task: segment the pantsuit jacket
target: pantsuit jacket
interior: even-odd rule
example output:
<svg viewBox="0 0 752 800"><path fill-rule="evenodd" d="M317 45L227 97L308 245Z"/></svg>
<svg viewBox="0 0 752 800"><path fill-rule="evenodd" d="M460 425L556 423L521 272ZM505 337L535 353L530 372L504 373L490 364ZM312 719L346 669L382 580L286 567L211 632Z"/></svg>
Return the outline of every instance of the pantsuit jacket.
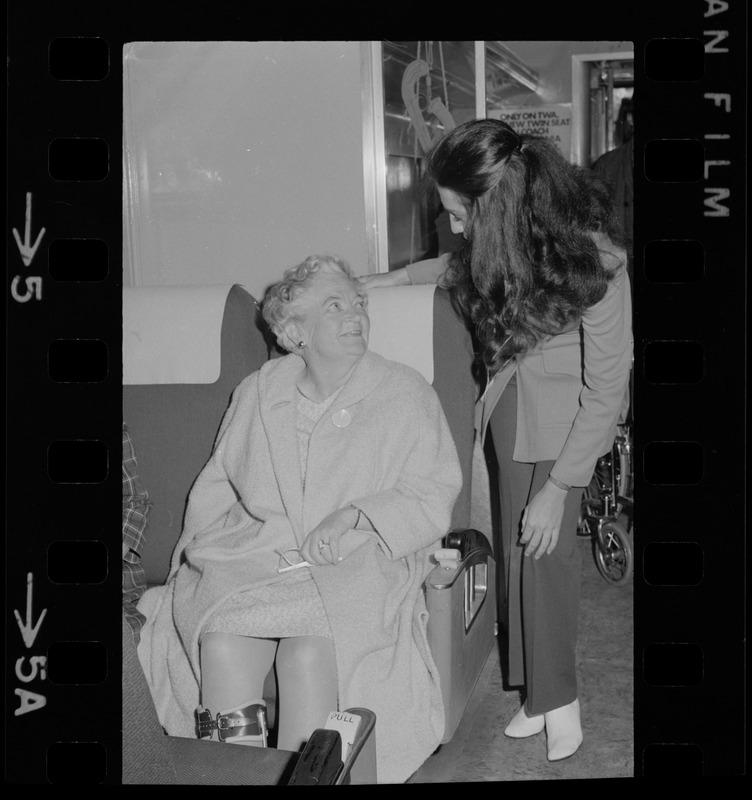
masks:
<svg viewBox="0 0 752 800"><path fill-rule="evenodd" d="M481 437L485 437L489 419L511 376L517 375L517 432L513 460L523 462L556 461L550 475L571 486L586 486L590 481L597 459L613 445L619 419L625 414L629 401L628 388L632 357L631 295L626 267L626 251L615 246L605 235L594 234L604 266L614 273L603 299L583 312L580 322L566 330L539 343L536 347L514 358L492 379L478 404L476 422ZM413 284L440 281L448 265L446 256L409 265L406 270Z"/></svg>

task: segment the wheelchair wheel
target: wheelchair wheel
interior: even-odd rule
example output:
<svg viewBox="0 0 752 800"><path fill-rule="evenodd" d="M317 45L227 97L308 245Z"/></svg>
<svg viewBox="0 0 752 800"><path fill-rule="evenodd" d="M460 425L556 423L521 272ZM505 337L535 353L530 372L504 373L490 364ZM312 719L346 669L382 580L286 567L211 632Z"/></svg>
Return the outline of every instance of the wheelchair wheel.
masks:
<svg viewBox="0 0 752 800"><path fill-rule="evenodd" d="M613 519L603 524L598 534L594 537L593 542L594 555L597 567L604 579L616 586L624 585L630 580L633 570L633 553L628 534L622 525Z"/></svg>

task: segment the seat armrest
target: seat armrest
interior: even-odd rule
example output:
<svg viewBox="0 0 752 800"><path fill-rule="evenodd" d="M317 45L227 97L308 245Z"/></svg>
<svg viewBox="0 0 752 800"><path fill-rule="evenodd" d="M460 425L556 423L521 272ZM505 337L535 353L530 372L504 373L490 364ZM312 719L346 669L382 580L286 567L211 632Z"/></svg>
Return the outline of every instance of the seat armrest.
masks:
<svg viewBox="0 0 752 800"><path fill-rule="evenodd" d="M464 529L450 532L443 538L443 547L458 549L463 559L471 554L481 552L493 557L492 550L487 537L481 532L475 529Z"/></svg>
<svg viewBox="0 0 752 800"><path fill-rule="evenodd" d="M487 538L479 531L470 529L454 531L442 539L443 550L438 552L439 562L429 575L425 583L426 603L428 614L428 643L439 673L445 710L445 733L441 743L449 742L453 736L494 643L496 631L496 563ZM453 551L455 558L447 557Z"/></svg>
<svg viewBox="0 0 752 800"><path fill-rule="evenodd" d="M287 785L354 785L373 784L377 783L375 739L375 728L376 716L371 710L358 707L334 714L337 717L357 721L357 727L349 734L350 738L344 742L339 730L328 722L327 727L316 729L308 740L292 773Z"/></svg>
<svg viewBox="0 0 752 800"><path fill-rule="evenodd" d="M433 557L437 564L426 580L426 588L439 589L447 588L453 585L457 578L475 564L487 563L489 559L493 560L493 553L487 538L483 533L474 529L464 529L449 533L442 539L442 549L437 551Z"/></svg>
<svg viewBox="0 0 752 800"><path fill-rule="evenodd" d="M335 785L343 767L342 756L342 744L341 737L338 731L323 729L316 729L308 740L303 750L287 785Z"/></svg>

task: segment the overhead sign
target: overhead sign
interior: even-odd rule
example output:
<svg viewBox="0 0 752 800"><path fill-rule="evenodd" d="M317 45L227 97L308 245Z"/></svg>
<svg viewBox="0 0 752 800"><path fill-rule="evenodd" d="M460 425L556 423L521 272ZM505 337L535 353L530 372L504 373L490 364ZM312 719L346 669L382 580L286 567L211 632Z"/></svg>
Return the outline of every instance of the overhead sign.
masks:
<svg viewBox="0 0 752 800"><path fill-rule="evenodd" d="M519 134L543 136L553 141L568 160L571 155L571 103L563 103L535 106L513 107L490 109L487 116L505 121Z"/></svg>

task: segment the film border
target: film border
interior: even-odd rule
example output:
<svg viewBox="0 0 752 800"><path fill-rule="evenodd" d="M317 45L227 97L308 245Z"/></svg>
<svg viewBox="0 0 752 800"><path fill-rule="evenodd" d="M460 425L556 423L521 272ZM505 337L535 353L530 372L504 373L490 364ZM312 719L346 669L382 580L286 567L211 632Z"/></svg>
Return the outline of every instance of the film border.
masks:
<svg viewBox="0 0 752 800"><path fill-rule="evenodd" d="M87 743L104 748L106 769L91 782L120 783L119 550L115 539L118 484L116 465L120 424L121 166L121 48L126 41L166 39L187 40L265 38L311 38L310 30L293 31L289 24L263 32L250 12L228 11L223 19L187 21L137 2L120 6L82 2L52 4L9 2L9 39L6 307L8 314L7 360L6 691L6 783L47 783L47 750L52 744ZM655 184L637 170L635 316L637 455L642 458L651 442L699 442L704 452L704 476L697 486L651 483L636 469L638 543L635 594L635 774L660 774L676 755L661 756L660 745L698 747L703 775L738 774L743 765L744 610L744 420L746 305L746 4L739 1L638 3L641 13L586 2L577 14L551 10L548 20L511 16L460 38L630 40L635 43L638 102L643 110L635 139L639 154L655 139L692 139L703 143L702 179L689 183ZM680 391L645 381L641 356L648 342L682 339L701 342L705 360L704 380ZM649 80L639 59L649 40L688 37L703 42L705 68L701 79L669 84ZM699 585L679 587L645 583L640 569L649 544L691 540L703 548L703 577ZM49 43L60 36L102 39L109 46L109 73L96 82L61 82L50 78ZM55 182L49 175L49 146L58 137L102 139L109 147L108 174L104 180ZM55 383L49 376L48 349L59 338L104 341L110 353L106 378L92 383ZM704 250L704 276L693 285L659 284L646 278L645 250L653 240L699 240ZM85 585L54 583L48 579L48 549L60 541L104 542L108 548L106 579ZM59 281L49 276L50 243L74 238L103 240L110 254L107 276L95 281ZM644 678L643 655L652 644L694 644L702 650L701 679L693 686L650 686ZM49 648L64 642L100 642L109 653L104 680L93 684L55 683ZM51 482L48 448L59 441L102 442L107 454L105 479L99 479L101 464L81 465L90 482ZM378 23L363 32L329 29L325 38L395 38L388 26Z"/></svg>

